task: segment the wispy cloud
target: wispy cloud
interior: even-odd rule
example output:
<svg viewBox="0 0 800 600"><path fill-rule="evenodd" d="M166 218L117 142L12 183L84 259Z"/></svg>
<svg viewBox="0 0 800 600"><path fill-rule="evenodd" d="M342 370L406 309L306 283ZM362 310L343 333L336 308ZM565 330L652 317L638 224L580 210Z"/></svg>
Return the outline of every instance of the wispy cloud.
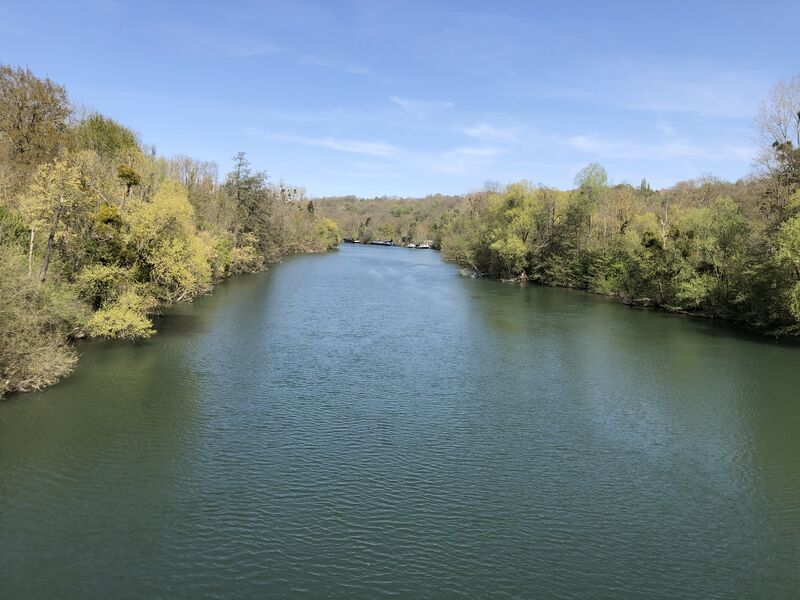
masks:
<svg viewBox="0 0 800 600"><path fill-rule="evenodd" d="M464 174L489 165L499 155L503 154L506 150L500 146L485 144L459 146L439 151L405 148L379 140L354 139L330 136L320 137L298 135L267 131L252 127L247 127L243 130L250 136L271 142L294 144L328 149L333 151L369 157L352 163L348 169L350 176L361 178L399 177L403 174L417 173Z"/></svg>
<svg viewBox="0 0 800 600"><path fill-rule="evenodd" d="M333 137L310 137L271 132L266 132L256 128L246 127L245 131L252 136L271 141L283 142L302 145L325 148L342 152L379 157L388 157L396 154L399 149L395 146L381 141L367 140L358 140Z"/></svg>
<svg viewBox="0 0 800 600"><path fill-rule="evenodd" d="M549 80L531 80L522 76L501 83L502 94L514 97L533 97L548 100L562 100L576 106L585 105L597 111L598 106L618 110L667 114L674 113L699 116L705 118L750 119L754 113L758 98L771 85L770 75L761 69L709 60L672 58L668 61L650 57L634 58L607 57L582 61L567 65ZM565 73L569 77L565 84Z"/></svg>
<svg viewBox="0 0 800 600"><path fill-rule="evenodd" d="M260 37L249 37L226 31L222 29L212 32L205 28L183 23L166 23L156 25L161 37L172 41L176 47L182 51L229 58L247 58L274 55L285 53L285 49L267 39Z"/></svg>
<svg viewBox="0 0 800 600"><path fill-rule="evenodd" d="M664 136L669 138L673 138L677 137L677 133L673 126L663 123L656 123L655 127L657 131L658 131Z"/></svg>
<svg viewBox="0 0 800 600"><path fill-rule="evenodd" d="M503 153L505 149L495 146L464 146L458 147L451 151L451 153L458 155L482 157L496 156Z"/></svg>
<svg viewBox="0 0 800 600"><path fill-rule="evenodd" d="M302 65L320 67L340 71L354 75L359 75L366 76L374 74L369 68L342 62L338 62L317 56L301 54L297 56L298 63Z"/></svg>
<svg viewBox="0 0 800 600"><path fill-rule="evenodd" d="M367 162L358 160L353 162L347 170L326 170L332 176L345 176L360 179L398 179L406 176L402 168L394 164L388 164L384 161L376 162Z"/></svg>
<svg viewBox="0 0 800 600"><path fill-rule="evenodd" d="M612 68L605 68L609 90L619 90L616 103L623 108L653 112L694 114L705 117L740 118L751 118L756 108L758 92L768 88L768 78L761 71L701 60L672 60L668 64L660 61L648 60L638 61L626 60L616 62Z"/></svg>
<svg viewBox="0 0 800 600"><path fill-rule="evenodd" d="M461 146L437 153L422 153L413 159L412 164L421 170L436 173L441 173L451 175L457 175L471 173L482 170L486 170L495 162L494 158L506 151L502 148L497 146L481 145L479 146Z"/></svg>
<svg viewBox="0 0 800 600"><path fill-rule="evenodd" d="M569 136L555 134L550 137L558 145L582 152L598 159L655 159L688 158L717 159L723 158L746 159L753 156L754 148L738 145L705 145L671 135L662 140L644 141L633 138L618 138L589 134Z"/></svg>
<svg viewBox="0 0 800 600"><path fill-rule="evenodd" d="M186 25L172 25L163 27L172 39L178 40L183 47L228 58L240 58L244 59L274 56L280 56L297 65L329 69L353 75L364 76L374 74L369 68L330 57L325 57L296 50L290 47L279 45L266 38L253 36L249 37L237 32L216 31L212 33L204 29ZM3 23L0 18L0 29Z"/></svg>
<svg viewBox="0 0 800 600"><path fill-rule="evenodd" d="M446 101L436 101L413 99L404 98L396 95L392 95L389 100L407 112L412 114L418 118L426 118L434 113L452 108L456 105L452 102Z"/></svg>
<svg viewBox="0 0 800 600"><path fill-rule="evenodd" d="M491 125L487 123L479 123L466 127L457 127L456 130L465 135L482 141L495 142L514 142L518 140L522 131L522 127L499 127Z"/></svg>

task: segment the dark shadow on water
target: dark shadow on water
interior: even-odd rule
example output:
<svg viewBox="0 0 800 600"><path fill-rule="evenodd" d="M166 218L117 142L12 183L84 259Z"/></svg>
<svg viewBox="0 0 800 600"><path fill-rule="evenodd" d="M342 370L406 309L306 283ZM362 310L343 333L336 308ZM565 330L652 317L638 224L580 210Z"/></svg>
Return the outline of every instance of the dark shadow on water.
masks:
<svg viewBox="0 0 800 600"><path fill-rule="evenodd" d="M559 297L577 302L603 304L607 306L616 306L618 310L624 310L649 316L655 319L664 319L691 324L696 332L718 339L727 338L737 338L749 342L776 348L800 348L800 336L776 336L757 329L745 323L684 313L672 312L664 309L626 305L619 298L572 288L565 288L543 285L531 282L526 283L506 282L480 278L473 281L483 282L489 285L524 290L541 290L546 294L553 294L552 301L554 306L560 304ZM470 292L470 297L477 300L481 295ZM524 301L529 302L531 296L526 296Z"/></svg>

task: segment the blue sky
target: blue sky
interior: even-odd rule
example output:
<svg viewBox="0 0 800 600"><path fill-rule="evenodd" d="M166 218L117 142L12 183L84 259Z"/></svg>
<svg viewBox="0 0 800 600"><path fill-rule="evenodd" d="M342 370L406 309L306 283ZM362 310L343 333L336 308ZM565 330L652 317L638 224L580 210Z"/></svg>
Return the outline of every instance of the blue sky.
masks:
<svg viewBox="0 0 800 600"><path fill-rule="evenodd" d="M235 152L245 150L256 168L267 170L271 178L305 186L311 194L404 195L464 192L481 187L486 180L513 181L523 179L569 188L576 172L589 161L604 164L612 182L649 180L656 188L708 173L733 180L750 172L754 148L753 115L772 83L800 72L800 47L796 44L800 2L641 2L382 2L378 1L190 2L44 2L7 0L0 4L0 62L27 66L66 85L74 101L88 105L134 129L163 155L184 154L218 162L225 173Z"/></svg>

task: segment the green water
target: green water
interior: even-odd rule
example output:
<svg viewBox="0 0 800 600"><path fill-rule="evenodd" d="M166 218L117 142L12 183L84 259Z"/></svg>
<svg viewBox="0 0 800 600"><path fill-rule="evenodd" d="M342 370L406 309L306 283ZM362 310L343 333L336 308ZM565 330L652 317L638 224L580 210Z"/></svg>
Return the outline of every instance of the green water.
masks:
<svg viewBox="0 0 800 600"><path fill-rule="evenodd" d="M0 404L0 598L663 598L794 598L800 591L800 347L780 345L712 323L630 309L602 298L561 290L513 286L461 277L434 252L345 245L335 253L292 258L266 274L233 278L204 298L169 311L158 336L143 344L92 343L80 345L81 363L73 377L42 393L16 396Z"/></svg>

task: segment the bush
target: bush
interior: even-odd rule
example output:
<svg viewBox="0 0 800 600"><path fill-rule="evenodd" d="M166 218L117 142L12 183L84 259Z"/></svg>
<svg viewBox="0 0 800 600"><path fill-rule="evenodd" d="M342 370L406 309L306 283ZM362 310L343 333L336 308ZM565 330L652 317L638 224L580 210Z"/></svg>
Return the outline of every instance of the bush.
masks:
<svg viewBox="0 0 800 600"><path fill-rule="evenodd" d="M129 272L121 267L112 265L93 264L86 267L81 271L76 280L79 296L90 304L93 309L98 309L101 305L114 300L123 293L129 280Z"/></svg>
<svg viewBox="0 0 800 600"><path fill-rule="evenodd" d="M132 291L124 293L117 299L94 313L87 323L87 329L92 336L130 340L143 339L148 338L155 333L152 323L146 315L156 307L155 300Z"/></svg>
<svg viewBox="0 0 800 600"><path fill-rule="evenodd" d="M0 396L8 392L37 390L53 383L71 371L77 359L76 353L68 344L68 339L79 331L86 315L85 307L70 288L55 281L42 285L27 275L27 261L23 252L14 247L0 246Z"/></svg>

